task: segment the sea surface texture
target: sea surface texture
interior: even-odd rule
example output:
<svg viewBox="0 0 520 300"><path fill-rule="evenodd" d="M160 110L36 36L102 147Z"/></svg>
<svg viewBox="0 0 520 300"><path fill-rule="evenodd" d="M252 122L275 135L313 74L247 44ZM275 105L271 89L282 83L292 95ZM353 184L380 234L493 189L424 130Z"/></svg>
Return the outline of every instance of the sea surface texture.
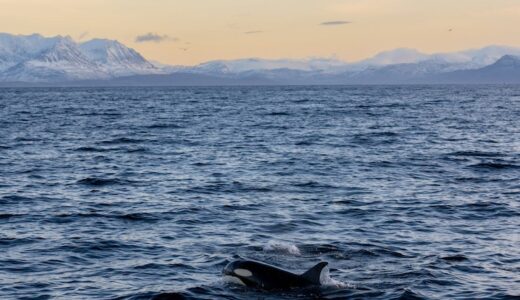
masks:
<svg viewBox="0 0 520 300"><path fill-rule="evenodd" d="M392 86L354 87L307 87L0 89L0 299L276 299L519 299L520 293L520 86ZM238 257L263 261L299 273L324 260L330 263L330 281L327 287L273 292L253 290L225 282L220 273L227 263Z"/></svg>

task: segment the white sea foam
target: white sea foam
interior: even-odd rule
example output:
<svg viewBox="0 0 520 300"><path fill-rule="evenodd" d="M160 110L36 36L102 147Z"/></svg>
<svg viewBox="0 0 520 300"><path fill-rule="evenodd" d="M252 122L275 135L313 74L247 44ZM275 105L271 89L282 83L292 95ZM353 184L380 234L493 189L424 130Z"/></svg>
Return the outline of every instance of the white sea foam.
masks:
<svg viewBox="0 0 520 300"><path fill-rule="evenodd" d="M299 249L296 245L284 242L276 241L269 241L263 248L264 251L268 251L279 252L297 256L301 255L301 253Z"/></svg>
<svg viewBox="0 0 520 300"><path fill-rule="evenodd" d="M339 288L337 289L352 287L350 284L340 281L333 279L330 275L330 270L328 266L327 265L322 271L320 275L320 284L325 287L335 288Z"/></svg>

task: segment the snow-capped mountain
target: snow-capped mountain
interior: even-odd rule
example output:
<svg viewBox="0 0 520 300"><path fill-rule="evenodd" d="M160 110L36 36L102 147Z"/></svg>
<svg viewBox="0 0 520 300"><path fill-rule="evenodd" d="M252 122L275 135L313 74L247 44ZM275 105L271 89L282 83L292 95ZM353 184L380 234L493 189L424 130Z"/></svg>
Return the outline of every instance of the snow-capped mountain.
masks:
<svg viewBox="0 0 520 300"><path fill-rule="evenodd" d="M114 40L98 39L94 39L81 44L80 43L80 48L87 57L92 61L96 63L107 73L115 77L142 74L153 74L160 73L159 69L151 63L146 60L143 56L133 49L127 47L119 42Z"/></svg>
<svg viewBox="0 0 520 300"><path fill-rule="evenodd" d="M459 52L431 54L430 59L447 63L466 65L466 69L475 69L484 67L494 63L501 58L506 55L520 56L520 50L519 48L504 46L498 46L494 45L478 49L473 49Z"/></svg>
<svg viewBox="0 0 520 300"><path fill-rule="evenodd" d="M268 80L285 84L299 83L303 84L312 83L320 84L333 83L424 83L433 78L440 78L439 75L464 70L475 70L485 67L494 63L505 55L520 55L520 49L511 47L499 46L489 46L484 48L450 53L443 53L425 54L413 49L403 48L382 52L370 58L357 62L349 63L334 59L304 59L298 60L284 59L272 60L253 58L247 59L212 61L195 66L178 69L173 73L190 73L201 74L226 78L255 78L259 80Z"/></svg>
<svg viewBox="0 0 520 300"><path fill-rule="evenodd" d="M4 34L0 34L0 81L47 82L99 79L108 79L123 76L153 74L160 74L162 71L144 58L136 51L116 41L97 39L80 44L68 37L59 36L47 38L37 34L25 36Z"/></svg>
<svg viewBox="0 0 520 300"><path fill-rule="evenodd" d="M399 68L410 74L424 74L432 72L437 73L480 68L492 64L505 55L520 55L520 49L506 46L489 46L484 48L450 53L443 53L425 54L414 49L402 48L379 53L368 59L350 63L336 59L323 58L295 59L277 59L273 60L256 58L252 58L232 60L219 60L206 62L195 66L180 67L172 68L173 72L189 72L216 75L228 75L255 72L263 72L271 74L277 70L291 70L305 72L315 72L329 75L334 74L348 73L352 76L361 73L367 74L382 70L394 69L396 73Z"/></svg>
<svg viewBox="0 0 520 300"><path fill-rule="evenodd" d="M493 45L478 49L472 49L463 51L447 53L441 53L425 54L414 49L402 48L381 52L370 58L351 64L358 66L381 67L385 66L403 64L415 64L429 61L429 65L436 64L452 64L459 68L480 68L492 64L505 55L520 55L520 48Z"/></svg>
<svg viewBox="0 0 520 300"><path fill-rule="evenodd" d="M0 33L0 72L1 72L23 61L30 59L53 46L61 37L45 38L37 34L26 36L22 36L12 35L4 33Z"/></svg>
<svg viewBox="0 0 520 300"><path fill-rule="evenodd" d="M370 58L361 61L355 64L357 65L366 66L386 66L388 65L399 64L416 63L430 59L430 55L422 53L417 50L408 48L399 48L393 50L381 52Z"/></svg>
<svg viewBox="0 0 520 300"><path fill-rule="evenodd" d="M196 72L219 74L233 74L254 71L268 71L280 69L287 69L301 71L332 71L344 68L347 64L343 61L335 59L323 58L311 58L298 60L296 59L277 59L273 60L256 58L246 58L248 59L226 60L221 60L211 61L189 68L189 70Z"/></svg>
<svg viewBox="0 0 520 300"><path fill-rule="evenodd" d="M2 77L5 81L29 81L27 82L40 81L73 80L77 80L99 78L109 78L108 74L103 71L98 64L88 59L79 49L74 41L67 37L52 40L55 42L50 47L33 56L9 68L3 72Z"/></svg>
<svg viewBox="0 0 520 300"><path fill-rule="evenodd" d="M509 55L505 55L493 64L478 69L462 70L440 74L432 78L432 81L444 83L460 83L483 84L516 84L520 83L520 56Z"/></svg>

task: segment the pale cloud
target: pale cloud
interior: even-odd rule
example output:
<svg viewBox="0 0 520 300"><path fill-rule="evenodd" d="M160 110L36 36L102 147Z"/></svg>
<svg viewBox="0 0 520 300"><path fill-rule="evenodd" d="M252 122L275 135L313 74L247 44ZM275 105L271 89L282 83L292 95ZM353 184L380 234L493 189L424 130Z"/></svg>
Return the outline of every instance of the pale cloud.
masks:
<svg viewBox="0 0 520 300"><path fill-rule="evenodd" d="M167 35L160 35L156 33L152 33L150 32L136 37L135 40L136 43L141 43L150 42L159 43L167 41L178 41L178 39Z"/></svg>
<svg viewBox="0 0 520 300"><path fill-rule="evenodd" d="M325 26L337 26L344 25L352 23L348 21L335 20L337 21L328 21L320 23L320 25Z"/></svg>

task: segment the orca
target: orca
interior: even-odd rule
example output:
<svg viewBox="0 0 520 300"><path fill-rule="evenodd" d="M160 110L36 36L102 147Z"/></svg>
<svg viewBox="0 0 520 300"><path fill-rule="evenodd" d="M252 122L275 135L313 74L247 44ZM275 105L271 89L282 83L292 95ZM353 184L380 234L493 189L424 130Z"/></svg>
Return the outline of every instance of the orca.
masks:
<svg viewBox="0 0 520 300"><path fill-rule="evenodd" d="M231 261L223 270L223 274L229 281L250 287L265 290L282 290L296 288L320 287L324 282L328 275L328 262L321 262L316 265L304 273L300 275L290 272L268 264L252 260L241 260Z"/></svg>

